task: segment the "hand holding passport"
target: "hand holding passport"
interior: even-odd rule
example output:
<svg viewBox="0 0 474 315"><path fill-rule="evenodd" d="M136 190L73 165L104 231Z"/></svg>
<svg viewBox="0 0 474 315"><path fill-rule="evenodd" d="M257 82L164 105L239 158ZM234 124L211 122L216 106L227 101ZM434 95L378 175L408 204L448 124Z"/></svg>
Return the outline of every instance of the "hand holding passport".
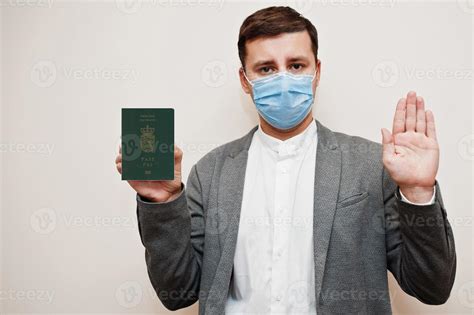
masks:
<svg viewBox="0 0 474 315"><path fill-rule="evenodd" d="M167 202L175 199L181 191L182 185L181 172L182 150L174 145L174 108L122 108L122 141L116 161L116 166L123 180L127 180L131 187L145 200L153 202Z"/></svg>

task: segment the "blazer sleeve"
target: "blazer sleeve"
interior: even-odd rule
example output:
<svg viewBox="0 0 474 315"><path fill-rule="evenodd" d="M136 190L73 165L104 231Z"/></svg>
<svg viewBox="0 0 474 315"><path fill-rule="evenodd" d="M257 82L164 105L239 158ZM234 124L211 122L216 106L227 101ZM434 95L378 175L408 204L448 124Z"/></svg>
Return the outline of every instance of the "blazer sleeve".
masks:
<svg viewBox="0 0 474 315"><path fill-rule="evenodd" d="M447 218L446 210L444 206L438 181L435 181L435 203L430 205L415 205L402 201L399 192L399 188L384 167L383 174L383 193L385 217L385 227L387 267L394 276L404 292L427 304L438 305L446 302L452 289L456 271L456 254L453 233Z"/></svg>
<svg viewBox="0 0 474 315"><path fill-rule="evenodd" d="M199 298L201 271L204 241L204 221L201 188L195 164L192 168L186 184L181 183L182 193L174 200L162 203L148 202L136 194L137 205L138 227L141 240L145 248L145 258L149 279L160 300L167 309L172 310L180 309L194 304Z"/></svg>

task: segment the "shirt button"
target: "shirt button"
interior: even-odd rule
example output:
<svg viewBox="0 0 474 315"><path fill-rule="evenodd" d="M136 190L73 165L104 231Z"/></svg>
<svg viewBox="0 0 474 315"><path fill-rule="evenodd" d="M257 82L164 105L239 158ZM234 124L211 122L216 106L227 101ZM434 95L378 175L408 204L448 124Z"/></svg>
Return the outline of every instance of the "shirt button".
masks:
<svg viewBox="0 0 474 315"><path fill-rule="evenodd" d="M277 296L276 297L276 301L281 301L281 296L279 295Z"/></svg>
<svg viewBox="0 0 474 315"><path fill-rule="evenodd" d="M285 167L281 167L281 172L285 174L287 173L287 169Z"/></svg>

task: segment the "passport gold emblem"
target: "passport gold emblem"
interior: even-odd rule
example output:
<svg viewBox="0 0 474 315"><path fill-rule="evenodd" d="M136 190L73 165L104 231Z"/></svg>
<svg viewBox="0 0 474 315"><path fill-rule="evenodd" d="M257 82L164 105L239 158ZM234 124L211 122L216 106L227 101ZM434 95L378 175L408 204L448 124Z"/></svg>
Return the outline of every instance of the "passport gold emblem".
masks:
<svg viewBox="0 0 474 315"><path fill-rule="evenodd" d="M155 133L155 128L149 127L148 124L145 128L141 128L140 147L143 152L148 153L153 153L155 150L155 136L154 131Z"/></svg>

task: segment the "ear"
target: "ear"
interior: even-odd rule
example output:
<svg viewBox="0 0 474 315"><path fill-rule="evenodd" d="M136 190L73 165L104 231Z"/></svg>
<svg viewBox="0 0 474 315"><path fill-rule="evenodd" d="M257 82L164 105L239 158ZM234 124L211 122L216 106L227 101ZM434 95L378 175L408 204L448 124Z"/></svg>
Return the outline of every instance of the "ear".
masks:
<svg viewBox="0 0 474 315"><path fill-rule="evenodd" d="M316 89L319 85L320 81L321 69L321 61L318 59L316 63L316 69L317 73L315 79L313 83L314 85L314 89Z"/></svg>
<svg viewBox="0 0 474 315"><path fill-rule="evenodd" d="M321 62L318 58L316 68L318 72L317 73L316 78L316 82L317 82L316 86L319 86L320 79L321 73Z"/></svg>
<svg viewBox="0 0 474 315"><path fill-rule="evenodd" d="M240 81L243 91L247 94L251 94L252 89L250 84L248 82L244 75L244 70L241 66L239 69L239 75Z"/></svg>

